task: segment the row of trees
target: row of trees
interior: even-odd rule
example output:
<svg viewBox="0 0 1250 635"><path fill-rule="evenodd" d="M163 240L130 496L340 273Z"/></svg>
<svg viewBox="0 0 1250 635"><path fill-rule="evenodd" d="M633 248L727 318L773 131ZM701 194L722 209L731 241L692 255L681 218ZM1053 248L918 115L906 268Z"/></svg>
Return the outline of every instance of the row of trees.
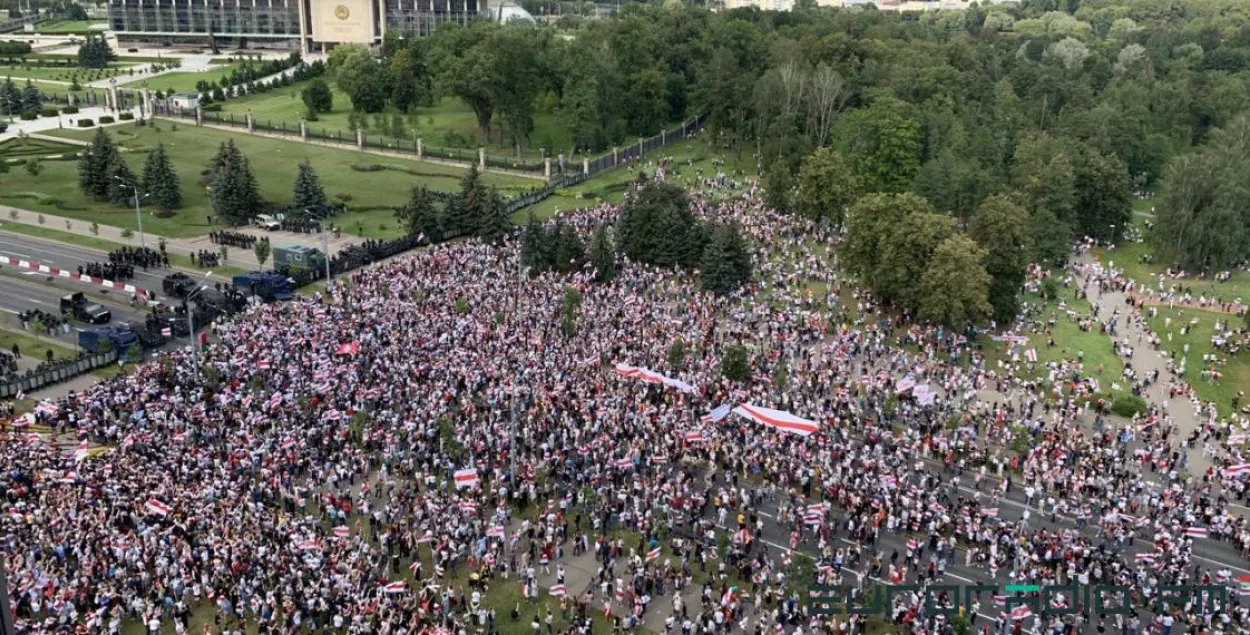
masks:
<svg viewBox="0 0 1250 635"><path fill-rule="evenodd" d="M4 84L0 86L0 102L6 115L13 116L29 113L38 114L42 108L43 102L42 95L28 78L25 86L19 89L10 78L6 78Z"/></svg>
<svg viewBox="0 0 1250 635"><path fill-rule="evenodd" d="M120 150L110 135L100 128L93 137L90 145L80 158L78 166L78 185L85 195L97 201L105 201L119 205L131 205L136 194L146 197L146 201L160 211L168 213L182 206L182 196L177 175L163 144L159 144L146 158L142 179L137 179L127 164Z"/></svg>
<svg viewBox="0 0 1250 635"><path fill-rule="evenodd" d="M78 50L77 57L79 65L85 68L101 69L107 67L109 63L116 59L116 55L102 35L89 35Z"/></svg>
<svg viewBox="0 0 1250 635"><path fill-rule="evenodd" d="M663 267L680 267L699 270L703 289L722 295L730 293L750 280L752 269L749 252L738 228L734 225L705 223L694 215L685 192L675 185L658 182L651 182L640 185L623 206L616 226L620 249L631 261Z"/></svg>
<svg viewBox="0 0 1250 635"><path fill-rule="evenodd" d="M423 235L432 243L463 236L476 236L488 242L499 243L512 233L512 226L505 201L497 189L482 182L480 172L472 165L461 181L459 193L451 195L437 194L424 186L413 188L408 204L396 210L395 215L405 226L410 234Z"/></svg>

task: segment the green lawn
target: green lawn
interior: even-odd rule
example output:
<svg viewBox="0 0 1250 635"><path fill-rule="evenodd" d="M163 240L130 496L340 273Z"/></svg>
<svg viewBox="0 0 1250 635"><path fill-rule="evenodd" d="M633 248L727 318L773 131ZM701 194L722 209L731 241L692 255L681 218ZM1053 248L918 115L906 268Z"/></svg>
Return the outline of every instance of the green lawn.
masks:
<svg viewBox="0 0 1250 635"><path fill-rule="evenodd" d="M229 76L235 69L235 65L228 65L201 72L174 72L125 83L124 85L133 88L138 88L144 85L154 90L181 92L194 92L197 83L202 80L208 82L219 81L223 78Z"/></svg>
<svg viewBox="0 0 1250 635"><path fill-rule="evenodd" d="M27 65L5 65L0 67L0 77L12 77L14 82L27 78L39 80L52 80L69 82L76 76L82 85L92 81L116 77L120 85L130 77L129 67L112 67L105 69L87 69L75 67Z"/></svg>
<svg viewBox="0 0 1250 635"><path fill-rule="evenodd" d="M1162 340L1161 346L1178 365L1183 361L1185 369L1185 379L1195 390L1202 400L1216 402L1222 416L1227 416L1232 412L1231 401L1238 391L1246 391L1250 386L1250 352L1243 349L1233 357L1224 352L1214 350L1211 339L1216 321L1227 321L1232 328L1240 327L1241 318L1232 315L1192 309L1170 309L1159 307L1156 316L1152 318L1147 314L1150 327ZM1202 371L1209 368L1224 374L1218 382L1203 377ZM1219 361L1214 364L1203 363L1203 358L1214 353ZM1186 333L1181 335L1182 326L1187 326ZM1250 403L1243 399L1242 405Z"/></svg>
<svg viewBox="0 0 1250 635"><path fill-rule="evenodd" d="M402 234L392 218L393 209L405 203L412 186L423 185L439 191L457 191L463 170L456 167L381 157L287 141L160 121L156 127L116 126L108 129L124 148L131 169L140 173L147 153L160 141L165 144L181 181L185 206L174 216L164 220L145 213L144 228L147 233L172 237L198 236L210 231L207 221L209 210L207 191L197 182L216 148L230 137L250 160L263 196L269 201L289 202L298 164L307 157L317 171L328 196L350 195L349 212L333 221L352 233L360 221L368 238L389 238ZM90 222L123 227L136 228L133 209L87 201L77 188L77 164L72 161L47 161L40 176L32 177L23 170L13 170L0 176L0 203ZM534 186L535 181L487 173L482 175L484 182L499 188L505 197ZM49 135L88 140L95 130L50 130ZM376 164L396 169L363 172L352 169L353 164Z"/></svg>
<svg viewBox="0 0 1250 635"><path fill-rule="evenodd" d="M50 140L26 137L14 137L0 142L0 160L11 161L17 159L22 159L69 153L77 153L81 148L71 144L54 142Z"/></svg>
<svg viewBox="0 0 1250 635"><path fill-rule="evenodd" d="M1128 386L1121 380L1124 367L1123 361L1115 352L1109 337L1099 332L1096 322L1091 330L1082 330L1076 319L1092 316L1092 308L1088 301L1075 299L1075 289L1059 286L1059 301L1046 302L1044 307L1030 314L1030 321L1042 323L1042 332L1035 333L1028 329L1021 329L1016 333L1029 337L1029 347L1037 351L1038 361L1032 374L1025 375L1044 380L1049 374L1048 363L1082 360L1081 377L1095 377L1102 393L1113 397L1127 392ZM983 342L988 367L998 371L998 361L1008 361L1007 347L1002 343L985 338ZM1043 301L1039 295L1021 294L1021 301L1036 305ZM1046 324L1054 318L1053 330L1046 332ZM1028 369L1021 351L1022 368ZM1113 389L1113 384L1119 383L1120 390ZM1055 343L1054 347L1048 344L1051 338ZM1072 311L1075 316L1069 316L1068 311Z"/></svg>
<svg viewBox="0 0 1250 635"><path fill-rule="evenodd" d="M46 34L71 33L105 31L108 27L107 21L85 21L55 20L48 22L37 24L35 29L37 33Z"/></svg>

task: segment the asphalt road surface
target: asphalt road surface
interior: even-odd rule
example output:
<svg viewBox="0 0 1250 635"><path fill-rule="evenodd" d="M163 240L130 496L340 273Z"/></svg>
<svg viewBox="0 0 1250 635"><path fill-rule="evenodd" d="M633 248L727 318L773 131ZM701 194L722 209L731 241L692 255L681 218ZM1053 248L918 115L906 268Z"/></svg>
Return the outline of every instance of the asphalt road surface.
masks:
<svg viewBox="0 0 1250 635"><path fill-rule="evenodd" d="M0 255L19 258L61 269L76 271L78 267L94 262L107 263L107 254L101 251L17 234L0 231ZM150 289L161 295L161 284L164 277L172 273L175 269L156 268L146 271L136 266L134 281L127 281L141 288ZM91 285L67 281L63 283L85 288Z"/></svg>

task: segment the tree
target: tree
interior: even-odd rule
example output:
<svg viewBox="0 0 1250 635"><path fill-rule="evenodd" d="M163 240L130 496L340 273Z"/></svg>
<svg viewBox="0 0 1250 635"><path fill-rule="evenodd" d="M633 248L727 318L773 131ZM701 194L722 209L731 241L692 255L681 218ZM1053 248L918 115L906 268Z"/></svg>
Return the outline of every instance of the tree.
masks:
<svg viewBox="0 0 1250 635"><path fill-rule="evenodd" d="M551 261L555 270L568 273L579 271L586 262L585 247L577 233L571 226L564 224L562 220L557 221L551 232L550 243L552 247Z"/></svg>
<svg viewBox="0 0 1250 635"><path fill-rule="evenodd" d="M738 228L730 223L717 226L712 233L712 237L705 248L700 267L700 281L703 289L721 295L727 295L750 279L751 272L750 257Z"/></svg>
<svg viewBox="0 0 1250 635"><path fill-rule="evenodd" d="M930 266L930 262L938 246L957 232L956 222L953 217L934 213L921 212L908 214L899 224L890 229L878 266L872 277L873 289L888 301L902 307L914 310L920 307L924 292L920 280Z"/></svg>
<svg viewBox="0 0 1250 635"><path fill-rule="evenodd" d="M271 246L268 240L259 240L255 242L253 247L255 256L260 267L263 268L269 257L271 250Z"/></svg>
<svg viewBox="0 0 1250 635"><path fill-rule="evenodd" d="M607 234L605 226L601 225L593 232L590 244L590 262L594 269L594 280L599 283L611 283L615 277L616 271L616 259L615 250L611 240Z"/></svg>
<svg viewBox="0 0 1250 635"><path fill-rule="evenodd" d="M6 78L5 82L0 92L0 101L2 101L5 114L11 117L20 114L23 110L23 92L13 82L11 78Z"/></svg>
<svg viewBox="0 0 1250 635"><path fill-rule="evenodd" d="M725 350L720 363L720 369L723 376L730 381L742 382L750 377L750 364L746 348L740 345L729 345Z"/></svg>
<svg viewBox="0 0 1250 635"><path fill-rule="evenodd" d="M580 292L576 287L570 285L565 287L562 302L562 313L561 322L565 335L570 337L576 332L576 322L582 303L582 296Z"/></svg>
<svg viewBox="0 0 1250 635"><path fill-rule="evenodd" d="M486 187L481 181L476 165L472 165L461 182L461 190L455 201L455 213L464 229L488 242L498 242L511 233L511 222L507 215L503 201L495 189Z"/></svg>
<svg viewBox="0 0 1250 635"><path fill-rule="evenodd" d="M789 211L792 205L793 175L785 161L777 160L772 162L763 175L763 196L765 204L773 210L784 213Z"/></svg>
<svg viewBox="0 0 1250 635"><path fill-rule="evenodd" d="M128 166L120 152L115 151L108 156L105 172L107 180L107 188L106 197L109 202L119 205L132 205L134 196L142 196L142 190L136 191L136 187L141 187L135 176Z"/></svg>
<svg viewBox="0 0 1250 635"><path fill-rule="evenodd" d="M78 48L77 57L79 66L86 68L99 69L107 67L108 63L117 58L103 36L88 35L86 41Z"/></svg>
<svg viewBox="0 0 1250 635"><path fill-rule="evenodd" d="M326 206L327 198L315 171L307 159L298 165L298 172L293 187L292 208L296 210L304 210L312 208Z"/></svg>
<svg viewBox="0 0 1250 635"><path fill-rule="evenodd" d="M1083 235L1110 242L1116 242L1132 218L1132 183L1125 165L1116 155L1104 154L1091 147L1085 147L1076 166L1075 190L1077 210L1076 227Z"/></svg>
<svg viewBox="0 0 1250 635"><path fill-rule="evenodd" d="M78 167L78 182L80 190L87 196L96 200L104 200L108 198L109 185L108 168L112 156L119 152L112 138L103 128L98 128L90 144L80 157Z"/></svg>
<svg viewBox="0 0 1250 635"><path fill-rule="evenodd" d="M961 234L954 234L947 238L937 247L920 280L920 291L919 318L954 328L958 328L969 322L978 323L985 319L993 309L987 300L990 278L983 265L984 253L971 238Z"/></svg>
<svg viewBox="0 0 1250 635"><path fill-rule="evenodd" d="M905 190L920 167L921 157L921 124L912 114L909 105L892 97L884 97L876 100L869 107L852 111L837 121L833 132L834 144L854 167L864 192L900 192Z"/></svg>
<svg viewBox="0 0 1250 635"><path fill-rule="evenodd" d="M432 243L442 242L443 238L442 221L434 196L426 186L419 186L412 189L408 204L396 212L398 217L406 222L407 230L410 235L423 235Z"/></svg>
<svg viewBox="0 0 1250 635"><path fill-rule="evenodd" d="M993 319L1000 324L1010 324L1019 311L1018 293L1027 273L1028 256L1032 249L1031 241L1026 231L1027 212L1006 196L997 195L989 198L979 207L968 228L968 234L983 249L985 270L992 277L987 296L993 309Z"/></svg>
<svg viewBox="0 0 1250 635"><path fill-rule="evenodd" d="M520 252L521 266L530 270L531 276L552 269L554 251L550 243L551 237L543 223L539 221L531 209L528 215L527 222L522 234Z"/></svg>
<svg viewBox="0 0 1250 635"><path fill-rule="evenodd" d="M425 47L426 40L419 38L412 38L406 48L395 53L390 62L390 72L393 82L391 100L396 109L405 113L412 107L432 103L433 92L432 79L426 58Z"/></svg>
<svg viewBox="0 0 1250 635"><path fill-rule="evenodd" d="M909 215L919 213L932 213L933 209L925 199L910 193L902 194L870 194L862 198L853 205L848 215L846 237L841 249L841 260L850 272L857 275L869 286L874 286L874 278L881 263L883 253L894 229Z"/></svg>
<svg viewBox="0 0 1250 635"><path fill-rule="evenodd" d="M350 56L343 63L337 74L337 85L351 98L353 109L369 113L383 112L390 90L389 68L376 60L366 51L361 50Z"/></svg>
<svg viewBox="0 0 1250 635"><path fill-rule="evenodd" d="M42 107L42 97L40 92L33 84L31 80L27 79L22 94L22 105L21 112L38 114Z"/></svg>
<svg viewBox="0 0 1250 635"><path fill-rule="evenodd" d="M301 92L301 98L309 113L328 113L332 111L333 105L333 93L327 83L322 78L316 78Z"/></svg>
<svg viewBox="0 0 1250 635"><path fill-rule="evenodd" d="M168 211L181 207L182 199L179 182L170 160L162 143L158 143L158 147L148 154L143 172L142 189L149 197L152 204L163 210Z"/></svg>
<svg viewBox="0 0 1250 635"><path fill-rule="evenodd" d="M826 221L837 227L842 226L846 212L858 194L858 180L839 152L830 148L821 148L804 158L799 175L799 187L796 204L799 213L813 220Z"/></svg>
<svg viewBox="0 0 1250 635"><path fill-rule="evenodd" d="M25 163L25 170L27 174L33 177L37 177L42 172L43 168L39 159L31 157Z"/></svg>
<svg viewBox="0 0 1250 635"><path fill-rule="evenodd" d="M699 264L707 238L706 231L692 213L684 191L673 184L650 182L641 187L623 206L617 225L617 231L620 250L633 261L665 267L679 266L694 268Z"/></svg>
<svg viewBox="0 0 1250 635"><path fill-rule="evenodd" d="M210 194L210 201L214 214L228 223L236 226L248 223L260 210L261 202L256 181L247 159L238 150L230 139L223 144L214 158Z"/></svg>
<svg viewBox="0 0 1250 635"><path fill-rule="evenodd" d="M684 360L686 353L686 349L685 342L680 338L676 338L670 345L668 349L666 358L668 363L672 368L676 369L680 368Z"/></svg>

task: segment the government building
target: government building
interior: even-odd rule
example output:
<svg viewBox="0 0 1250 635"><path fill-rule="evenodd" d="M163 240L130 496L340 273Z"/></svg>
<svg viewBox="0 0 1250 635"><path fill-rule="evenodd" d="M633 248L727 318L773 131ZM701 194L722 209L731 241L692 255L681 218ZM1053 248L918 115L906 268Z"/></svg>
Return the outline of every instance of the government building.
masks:
<svg viewBox="0 0 1250 635"><path fill-rule="evenodd" d="M109 0L109 22L122 47L158 44L208 47L211 36L220 48L281 48L307 52L319 50L325 45L340 43L378 44L389 30L408 36L428 36L444 22L466 23L487 10L487 0Z"/></svg>

